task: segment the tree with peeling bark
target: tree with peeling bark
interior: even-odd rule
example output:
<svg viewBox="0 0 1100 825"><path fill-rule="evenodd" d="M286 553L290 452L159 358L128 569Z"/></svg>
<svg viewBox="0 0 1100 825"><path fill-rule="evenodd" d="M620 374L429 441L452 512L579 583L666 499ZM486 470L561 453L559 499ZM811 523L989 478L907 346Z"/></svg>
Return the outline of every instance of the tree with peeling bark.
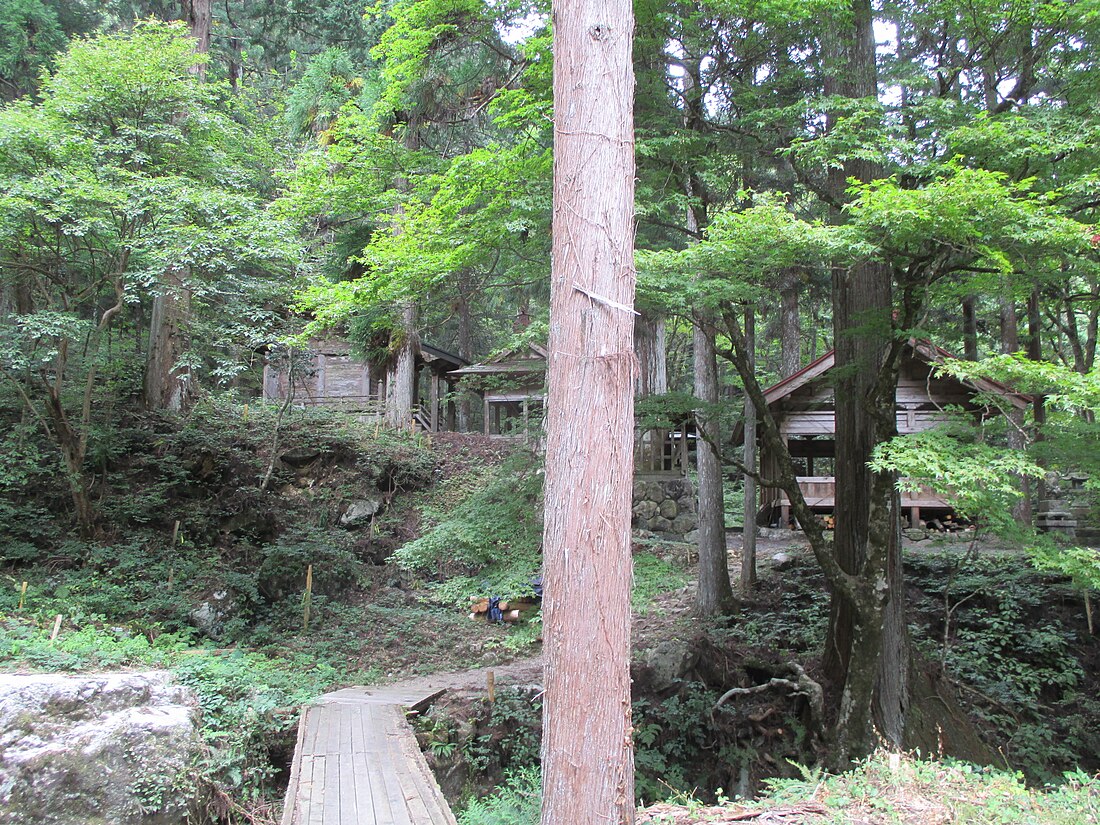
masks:
<svg viewBox="0 0 1100 825"><path fill-rule="evenodd" d="M634 162L632 39L633 19L630 1L560 0L554 3L555 62L554 67L555 157L545 496L544 575L546 595L544 602L545 697L542 754L543 776L542 825L624 824L633 822L634 790L629 661L630 657L631 511L633 442ZM600 610L590 609L598 594Z"/></svg>

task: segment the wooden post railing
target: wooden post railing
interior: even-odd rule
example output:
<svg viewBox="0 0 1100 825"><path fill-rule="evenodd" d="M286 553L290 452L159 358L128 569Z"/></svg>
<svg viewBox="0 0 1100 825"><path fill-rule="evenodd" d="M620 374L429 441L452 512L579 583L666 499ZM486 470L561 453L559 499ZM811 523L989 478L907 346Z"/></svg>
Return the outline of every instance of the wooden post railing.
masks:
<svg viewBox="0 0 1100 825"><path fill-rule="evenodd" d="M637 430L635 434L635 474L677 474L686 475L688 471L688 437L683 426L672 429L659 429Z"/></svg>

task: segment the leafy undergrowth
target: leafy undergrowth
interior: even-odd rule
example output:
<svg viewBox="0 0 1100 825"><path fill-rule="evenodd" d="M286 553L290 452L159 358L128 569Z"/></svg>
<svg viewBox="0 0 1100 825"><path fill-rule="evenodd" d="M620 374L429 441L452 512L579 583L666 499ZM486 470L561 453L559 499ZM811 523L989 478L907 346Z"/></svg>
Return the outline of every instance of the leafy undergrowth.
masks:
<svg viewBox="0 0 1100 825"><path fill-rule="evenodd" d="M531 454L521 452L509 457L500 468L471 466L466 471L443 482L423 504L420 510L424 522L421 536L405 544L395 552L393 559L402 569L431 582L441 603L465 607L471 598L492 595L508 598L530 595L541 570L542 523L541 519L542 475L541 465Z"/></svg>
<svg viewBox="0 0 1100 825"><path fill-rule="evenodd" d="M968 553L966 546L923 547L905 552L910 638L936 684L948 694L954 693L1001 768L1021 772L1034 784L1058 781L1062 774L1079 766L1090 771L1100 770L1100 699L1094 687L1100 672L1100 639L1089 635L1083 601L1066 578L1038 572L1018 553L990 548ZM790 547L785 553L791 558L782 571L762 570L762 586L736 617L706 628L706 636L718 649L774 670L789 661L798 661L812 671L824 643L830 601L820 571L803 547ZM767 745L775 756L778 742ZM790 757L803 762L811 755Z"/></svg>
<svg viewBox="0 0 1100 825"><path fill-rule="evenodd" d="M1089 635L1083 600L1066 578L1035 571L1020 554L1002 551L975 553L943 551L909 553L905 560L910 583L910 628L916 646L927 661L951 675L958 688L959 699L1000 758L999 766L1021 771L1031 782L1056 782L1065 771L1081 766L1093 771L1100 769L1100 700L1095 687L1100 668L1100 641Z"/></svg>
<svg viewBox="0 0 1100 825"><path fill-rule="evenodd" d="M459 825L534 825L539 822L541 791L541 774L538 766L528 766L508 773L502 785L486 798L472 800L458 818Z"/></svg>
<svg viewBox="0 0 1100 825"><path fill-rule="evenodd" d="M738 822L769 823L908 825L1091 825L1100 821L1100 778L1076 772L1067 775L1060 786L1041 789L1028 788L1021 775L951 761L930 760L880 752L849 773L830 775L804 769L802 778L773 780L765 797L749 803L724 801L712 807L688 801L657 804L638 811L637 825L696 825Z"/></svg>
<svg viewBox="0 0 1100 825"><path fill-rule="evenodd" d="M1100 821L1100 778L1077 772L1067 775L1059 786L1040 789L1028 788L1020 775L948 760L936 760L879 752L847 773L835 775L804 769L800 778L772 780L764 795L752 801L721 799L717 805L707 805L686 796L638 809L636 825L719 825L723 823L757 823L761 825L1008 825L1094 825ZM460 825L537 825L542 782L537 766L513 771L493 794L472 802L459 817Z"/></svg>
<svg viewBox="0 0 1100 825"><path fill-rule="evenodd" d="M361 426L342 417L307 411L290 415L276 434L274 411L211 400L184 419L134 418L111 433L112 447L103 453L97 493L103 533L92 541L72 537L61 476L54 472L0 478L0 549L0 668L71 673L123 669L171 669L200 696L206 751L194 770L195 783L210 790L211 808L193 821L275 821L298 706L323 692L347 684L370 684L402 676L504 662L537 638L537 629L479 625L427 587L426 577L387 562L392 552L432 525L421 513L431 502L441 514L460 507L485 483L495 484L506 451L476 436L429 439ZM355 500L382 501L382 511L368 521L341 525L341 517ZM195 613L205 605L218 604L215 619L201 627ZM32 430L20 431L24 451L37 446ZM524 536L539 532L528 512ZM43 468L54 460L40 449ZM307 570L313 590L306 600Z"/></svg>
<svg viewBox="0 0 1100 825"><path fill-rule="evenodd" d="M1081 604L1064 580L1034 572L1018 555L987 551L975 558L963 547L907 552L911 633L932 679L929 699L944 704L961 729L941 736L941 745L973 759L994 759L1005 774L953 762L905 762L897 769L913 779L911 802L919 807L919 784L940 772L946 781L973 776L974 788L962 788L948 807L929 809L929 820L905 819L895 808L875 808L882 791L868 791L859 798L872 808L868 822L1085 822L1073 785L1100 768L1099 724L1094 690L1100 646L1088 634ZM713 708L718 697L731 686L751 687L791 676L790 661L800 664L812 678L823 679L818 663L830 604L822 575L803 547L782 545L783 561L761 560L761 587L732 617L706 621L691 617L692 587L680 586L690 571L676 546L635 548L637 595L646 594L644 609L635 611L635 641L640 643L633 667L636 792L645 803L691 793L696 810L735 790L748 795L772 784L778 789L802 787L798 764L816 764L826 756L827 734L815 724L804 697L776 687ZM510 765L490 778L499 785L489 793L475 775L478 799L470 801L471 785L452 796L458 810L468 804L469 823L525 822L523 811L537 810L537 792L532 802L530 765ZM739 811L743 819L767 822L859 822L834 803L843 796L838 789L828 805L819 797L800 800L784 820L775 810ZM668 683L650 655L662 648L665 661L684 663L681 681ZM970 804L987 807L988 818L950 818ZM982 739L963 737L973 731L960 705L968 711ZM460 752L467 747L461 738L447 737L446 744ZM731 808L714 821L731 821L737 811ZM1058 819L1062 799L1073 813ZM874 761L864 771L877 783ZM819 819L799 819L817 807ZM1048 783L1066 789L1039 791ZM836 779L830 787L841 788L845 779Z"/></svg>

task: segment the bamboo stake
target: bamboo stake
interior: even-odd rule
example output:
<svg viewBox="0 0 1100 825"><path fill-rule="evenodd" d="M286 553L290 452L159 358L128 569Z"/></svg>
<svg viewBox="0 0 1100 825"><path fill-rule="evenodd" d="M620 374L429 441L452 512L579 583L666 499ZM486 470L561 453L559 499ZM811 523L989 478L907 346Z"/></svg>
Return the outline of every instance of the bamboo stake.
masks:
<svg viewBox="0 0 1100 825"><path fill-rule="evenodd" d="M311 609L311 600L313 581L312 563L307 566L305 592L303 602L303 629L308 631Z"/></svg>
<svg viewBox="0 0 1100 825"><path fill-rule="evenodd" d="M28 582L23 580L21 587L20 597L17 610L21 610L24 608L25 598L27 592L28 586Z"/></svg>
<svg viewBox="0 0 1100 825"><path fill-rule="evenodd" d="M495 702L495 676L494 671L489 670L486 675L488 698L491 703Z"/></svg>
<svg viewBox="0 0 1100 825"><path fill-rule="evenodd" d="M62 622L63 617L62 614L57 614L55 618L54 625L50 637L50 642L54 642L58 637Z"/></svg>
<svg viewBox="0 0 1100 825"><path fill-rule="evenodd" d="M1088 632L1090 636L1094 634L1094 621L1091 600L1089 591L1087 588L1084 595Z"/></svg>
<svg viewBox="0 0 1100 825"><path fill-rule="evenodd" d="M249 406L246 402L243 406L242 417L243 421L247 422L249 414Z"/></svg>
<svg viewBox="0 0 1100 825"><path fill-rule="evenodd" d="M181 521L178 519L174 521L169 547L170 550L174 549L178 543L182 545L183 539L180 533ZM169 570L166 584L169 589L173 586L175 571L173 565Z"/></svg>

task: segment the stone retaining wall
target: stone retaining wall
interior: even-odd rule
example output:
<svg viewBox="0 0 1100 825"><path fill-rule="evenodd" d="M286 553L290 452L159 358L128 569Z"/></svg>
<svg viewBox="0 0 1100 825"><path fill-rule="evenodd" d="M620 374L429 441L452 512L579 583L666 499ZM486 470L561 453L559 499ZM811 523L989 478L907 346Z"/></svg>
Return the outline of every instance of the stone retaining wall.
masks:
<svg viewBox="0 0 1100 825"><path fill-rule="evenodd" d="M633 494L633 527L638 530L651 532L672 540L682 540L697 528L696 497L690 479L680 476L640 476L635 479Z"/></svg>

